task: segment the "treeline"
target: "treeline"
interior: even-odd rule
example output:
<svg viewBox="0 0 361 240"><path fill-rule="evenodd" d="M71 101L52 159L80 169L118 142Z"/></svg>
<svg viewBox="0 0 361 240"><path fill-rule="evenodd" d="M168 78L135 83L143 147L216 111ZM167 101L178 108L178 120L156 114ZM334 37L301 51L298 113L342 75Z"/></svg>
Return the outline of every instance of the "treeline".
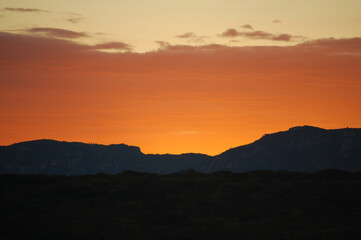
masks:
<svg viewBox="0 0 361 240"><path fill-rule="evenodd" d="M358 239L361 235L361 172L352 173L335 170L320 171L315 173L258 171L243 173L235 173L224 171L207 174L198 173L191 169L174 174L160 175L148 173L126 172L115 175L102 174L77 176L27 175L0 175L0 239L156 239L260 239L264 240L269 239Z"/></svg>

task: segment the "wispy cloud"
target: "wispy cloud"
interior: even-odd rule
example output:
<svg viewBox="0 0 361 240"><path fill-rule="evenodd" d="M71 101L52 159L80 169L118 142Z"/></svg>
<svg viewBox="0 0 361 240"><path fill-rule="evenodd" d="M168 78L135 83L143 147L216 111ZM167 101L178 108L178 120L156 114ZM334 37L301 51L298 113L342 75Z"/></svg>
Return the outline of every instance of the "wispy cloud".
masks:
<svg viewBox="0 0 361 240"><path fill-rule="evenodd" d="M242 25L241 27L247 29L249 29L253 30L253 27L249 24L244 24L246 25Z"/></svg>
<svg viewBox="0 0 361 240"><path fill-rule="evenodd" d="M277 41L289 41L298 40L305 37L291 35L289 34L274 34L263 31L246 31L248 32L240 31L235 30L237 29L230 28L221 34L220 36L225 37L242 37L250 39L259 39Z"/></svg>
<svg viewBox="0 0 361 240"><path fill-rule="evenodd" d="M23 13L46 13L63 14L65 15L64 20L74 24L78 23L85 18L80 14L71 12L55 12L47 10L35 8L15 8L7 7L2 9L4 11L16 12ZM1 18L1 14L0 16Z"/></svg>
<svg viewBox="0 0 361 240"><path fill-rule="evenodd" d="M192 38L197 36L192 32L189 32L175 36L178 38Z"/></svg>
<svg viewBox="0 0 361 240"><path fill-rule="evenodd" d="M91 48L98 50L124 50L129 51L133 49L134 48L130 45L122 42L106 42L108 43L104 43L93 45Z"/></svg>
<svg viewBox="0 0 361 240"><path fill-rule="evenodd" d="M34 13L49 12L48 10L39 9L35 8L13 8L7 7L3 9L7 11L18 12L23 12L28 13L32 12Z"/></svg>
<svg viewBox="0 0 361 240"><path fill-rule="evenodd" d="M190 43L202 44L206 42L205 41L204 39L208 37L206 36L199 36L196 34L192 32L187 32L176 36L175 37L183 39L187 39L187 42Z"/></svg>
<svg viewBox="0 0 361 240"><path fill-rule="evenodd" d="M84 19L81 17L73 17L71 18L66 18L65 20L71 23L75 24L81 21L82 20Z"/></svg>
<svg viewBox="0 0 361 240"><path fill-rule="evenodd" d="M218 44L208 44L199 46L185 45L173 45L167 42L163 41L155 41L159 46L161 51L162 50L173 51L177 51L182 52L182 51L186 52L197 51L210 51L214 50L227 48L227 46Z"/></svg>
<svg viewBox="0 0 361 240"><path fill-rule="evenodd" d="M86 37L90 36L87 33L71 31L70 30L55 28L32 28L25 30L30 33L39 33L44 34L50 37L71 38L72 39L77 38Z"/></svg>
<svg viewBox="0 0 361 240"><path fill-rule="evenodd" d="M155 43L157 43L161 49L166 49L171 46L168 42L164 41L155 41Z"/></svg>
<svg viewBox="0 0 361 240"><path fill-rule="evenodd" d="M78 23L84 19L84 17L80 14L72 12L65 12L63 13L67 15L67 17L65 17L65 20L73 24L74 24Z"/></svg>

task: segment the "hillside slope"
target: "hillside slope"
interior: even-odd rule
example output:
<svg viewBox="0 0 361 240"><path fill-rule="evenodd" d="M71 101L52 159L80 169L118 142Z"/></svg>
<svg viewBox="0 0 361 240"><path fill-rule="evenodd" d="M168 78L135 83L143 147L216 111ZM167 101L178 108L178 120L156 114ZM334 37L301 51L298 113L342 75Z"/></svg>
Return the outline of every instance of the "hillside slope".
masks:
<svg viewBox="0 0 361 240"><path fill-rule="evenodd" d="M213 159L207 171L215 171L221 169L228 169L232 171L239 172L258 169L273 170L312 171L324 169L337 169L351 171L357 171L361 170L361 129L354 129L348 128L344 129L328 130L307 126L295 127L285 131L271 134L267 134L255 142L251 144L231 149L213 158Z"/></svg>

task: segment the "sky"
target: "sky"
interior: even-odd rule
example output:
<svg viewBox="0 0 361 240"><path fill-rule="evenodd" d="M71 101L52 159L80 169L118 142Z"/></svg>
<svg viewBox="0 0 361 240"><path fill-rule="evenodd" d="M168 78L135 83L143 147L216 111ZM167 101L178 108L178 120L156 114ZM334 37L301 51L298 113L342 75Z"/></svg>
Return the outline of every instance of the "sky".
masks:
<svg viewBox="0 0 361 240"><path fill-rule="evenodd" d="M216 155L230 148L250 143L268 133L286 130L292 126L309 125L327 128L361 127L361 0L292 0L200 0L104 1L0 0L0 145L37 139L50 139L105 144L115 144L122 143L139 146L144 153L173 153L196 152Z"/></svg>

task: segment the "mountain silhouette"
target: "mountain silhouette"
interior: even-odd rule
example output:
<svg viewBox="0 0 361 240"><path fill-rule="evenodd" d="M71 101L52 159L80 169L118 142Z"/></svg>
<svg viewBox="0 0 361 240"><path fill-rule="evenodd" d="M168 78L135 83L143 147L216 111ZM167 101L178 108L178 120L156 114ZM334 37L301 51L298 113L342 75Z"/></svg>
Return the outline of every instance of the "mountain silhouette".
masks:
<svg viewBox="0 0 361 240"><path fill-rule="evenodd" d="M361 170L361 129L355 129L347 128L343 129L327 130L320 128L308 126L290 128L288 131L279 132L265 135L260 139L251 144L231 149L213 158L207 171L215 171L221 169L230 169L231 171L238 172L262 169L267 170L309 171L328 169L336 169L348 171L357 171Z"/></svg>
<svg viewBox="0 0 361 240"><path fill-rule="evenodd" d="M267 134L258 140L250 144L234 148L212 157L204 154L197 154L191 153L178 155L166 154L143 154L139 147L129 146L124 144L112 145L89 144L74 142L61 142L53 140L38 140L19 143L0 147L0 173L23 174L44 174L75 175L105 173L113 174L125 171L133 171L157 173L163 174L177 172L188 169L193 169L200 172L212 172L222 170L237 172L256 170L314 171L326 169L336 169L348 171L361 171L361 129L350 128L329 130L308 126L290 128L288 131Z"/></svg>

